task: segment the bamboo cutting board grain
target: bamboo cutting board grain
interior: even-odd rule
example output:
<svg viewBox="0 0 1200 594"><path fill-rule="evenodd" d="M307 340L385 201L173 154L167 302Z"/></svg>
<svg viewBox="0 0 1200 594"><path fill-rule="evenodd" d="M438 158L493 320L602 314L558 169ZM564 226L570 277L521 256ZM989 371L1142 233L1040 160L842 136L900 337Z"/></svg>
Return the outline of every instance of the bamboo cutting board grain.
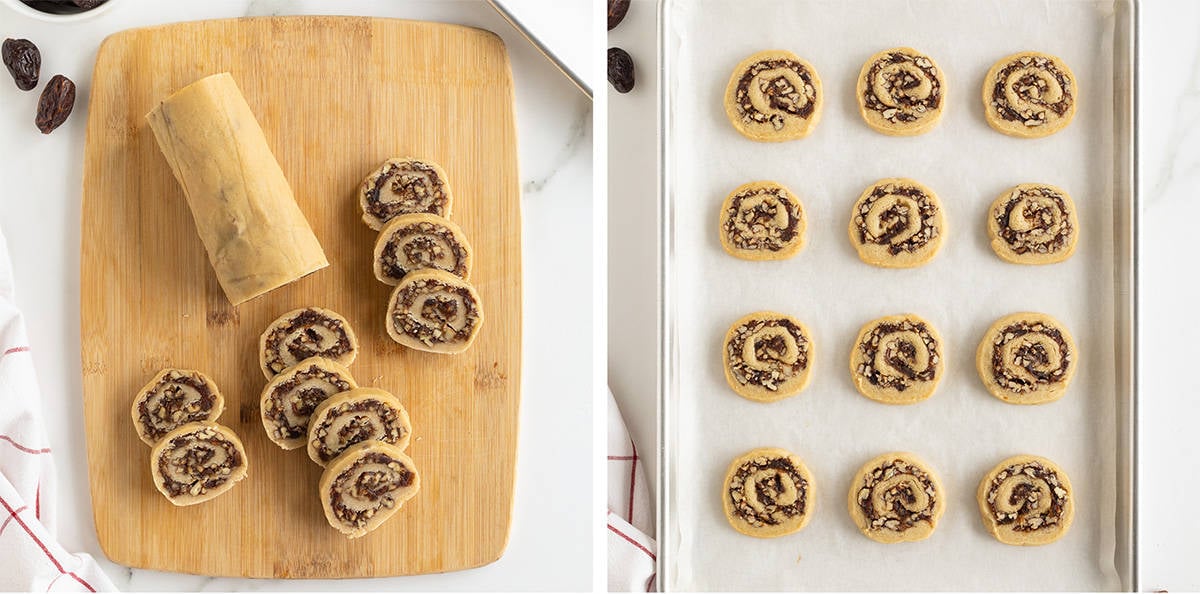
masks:
<svg viewBox="0 0 1200 594"><path fill-rule="evenodd" d="M92 80L82 203L82 364L90 478L96 529L105 555L126 566L212 575L309 578L404 575L471 568L497 560L506 546L511 514L521 363L521 271L519 189L511 75L504 43L491 32L450 25L367 18L283 17L184 23L117 33L102 44ZM259 395L265 384L256 354L258 336L270 321L289 310L313 304L345 314L359 335L362 349L350 369L360 383L397 393L411 414L415 437L409 450L422 474L422 491L378 530L358 540L347 540L325 522L317 491L320 470L301 450L283 451L268 440L259 420ZM159 100L196 79L221 71L230 71L254 111L302 209L331 261L330 267L235 308L222 293L194 228L186 202L143 117ZM388 157L412 155L431 159L445 166L455 197L452 219L463 227L477 254L473 277L487 318L478 340L465 355L445 356L406 350L389 339L383 323L390 288L373 279L371 261L375 233L362 223L355 194L361 180ZM128 412L136 391L165 365L199 369L213 377L228 401L220 422L233 428L246 443L250 476L225 495L197 506L175 508L153 488L148 448L138 440Z"/></svg>

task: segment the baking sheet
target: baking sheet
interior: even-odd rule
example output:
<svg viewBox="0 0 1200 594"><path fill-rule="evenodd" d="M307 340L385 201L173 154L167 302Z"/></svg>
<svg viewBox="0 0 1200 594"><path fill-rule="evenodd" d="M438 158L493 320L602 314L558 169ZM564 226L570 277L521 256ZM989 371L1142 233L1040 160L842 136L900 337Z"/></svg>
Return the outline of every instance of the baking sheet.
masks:
<svg viewBox="0 0 1200 594"><path fill-rule="evenodd" d="M669 203L668 307L674 307L668 374L674 379L666 401L668 484L663 560L669 590L1110 590L1122 587L1116 561L1119 438L1117 372L1114 223L1114 2L1089 0L917 1L666 0L664 43L667 89L664 171ZM993 320L1015 311L1042 311L1067 325L1080 347L1079 370L1065 398L1047 405L1017 408L987 394L974 368L974 350ZM767 48L790 49L814 64L825 86L824 115L811 137L783 144L756 143L740 137L724 117L721 95L733 67L746 55ZM1026 549L999 544L982 527L975 500L977 482L996 462L1017 452L1044 455L1064 467L1077 491L1075 524L1061 542ZM891 449L912 451L929 462L945 483L948 508L934 536L921 543L882 546L860 535L844 508L852 473L869 458ZM863 189L877 179L894 176L913 177L938 193L946 213L948 233L938 258L920 269L886 270L860 263L845 234L851 205ZM931 321L944 337L947 374L931 400L908 407L885 406L857 395L846 362L858 327L877 316L913 312ZM816 478L816 512L811 524L798 534L768 541L746 537L727 526L718 495L728 461L759 445L785 447L802 457ZM801 395L773 404L759 404L735 397L723 378L719 345L730 323L747 312L770 308L799 316L814 332L814 380ZM1000 57L1029 48L1059 55L1074 69L1081 91L1077 118L1067 129L1045 140L1011 139L988 128L979 97L984 73ZM882 48L910 45L937 59L947 78L947 111L939 128L923 136L893 139L869 130L857 112L853 82L866 58ZM1060 185L1075 197L1081 228L1077 253L1067 262L1038 268L1003 263L988 247L984 213L1004 189L1027 181ZM754 178L778 180L801 197L808 217L808 244L795 259L758 264L734 259L721 250L716 233L719 204L731 189Z"/></svg>

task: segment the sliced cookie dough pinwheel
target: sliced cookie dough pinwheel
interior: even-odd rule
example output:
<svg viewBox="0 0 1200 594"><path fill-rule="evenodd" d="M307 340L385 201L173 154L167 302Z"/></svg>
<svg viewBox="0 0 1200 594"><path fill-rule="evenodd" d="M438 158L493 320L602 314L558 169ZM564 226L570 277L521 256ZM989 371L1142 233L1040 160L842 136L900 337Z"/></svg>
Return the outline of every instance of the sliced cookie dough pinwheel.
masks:
<svg viewBox="0 0 1200 594"><path fill-rule="evenodd" d="M376 441L367 441L354 446L332 461L324 471L319 482L320 496L326 518L330 525L349 538L358 538L377 528L396 513L404 503L416 495L420 488L420 477L413 461L394 445Z"/></svg>
<svg viewBox="0 0 1200 594"><path fill-rule="evenodd" d="M1066 260L1074 253L1079 233L1075 206L1069 194L1060 188L1046 184L1022 184L1008 190L994 201L989 209L988 226L992 249L1001 258L1009 262L1020 264L1051 264Z"/></svg>
<svg viewBox="0 0 1200 594"><path fill-rule="evenodd" d="M153 446L170 432L187 423L215 420L224 410L224 399L214 382L199 371L168 368L162 370L141 389L134 400L131 411L133 422L139 438L148 445Z"/></svg>
<svg viewBox="0 0 1200 594"><path fill-rule="evenodd" d="M357 356L358 340L348 321L336 312L316 307L307 307L285 313L269 325L260 338L260 365L265 376L270 379L303 360L316 356L324 357L342 365L350 365Z"/></svg>
<svg viewBox="0 0 1200 594"><path fill-rule="evenodd" d="M165 435L153 449L149 460L155 487L174 505L181 506L197 504L221 495L247 476L247 458L242 442L230 428L211 422L198 422L184 425Z"/></svg>
<svg viewBox="0 0 1200 594"><path fill-rule="evenodd" d="M868 59L861 70L857 85L857 95L860 113L870 127L887 135L906 136L922 134L932 129L941 119L946 99L946 85L942 71L931 58L911 48L900 47L879 52Z"/></svg>
<svg viewBox="0 0 1200 594"><path fill-rule="evenodd" d="M1045 314L1029 312L1010 314L998 320L987 331L977 350L977 369L986 388L996 398L1014 404L1041 404L1055 401L1064 394L1074 374L1078 359L1078 353L1072 337L1061 323Z"/></svg>
<svg viewBox="0 0 1200 594"><path fill-rule="evenodd" d="M406 448L411 438L412 429L408 413L399 400L393 395L381 389L360 387L333 396L318 405L310 417L307 438L307 451L310 458L319 465L326 466L350 446L367 441L379 441L392 444L402 450Z"/></svg>
<svg viewBox="0 0 1200 594"><path fill-rule="evenodd" d="M725 250L733 256L747 260L777 260L790 258L801 250L805 241L806 218L801 203L798 198L782 185L772 181L756 181L741 185L728 195L723 203L719 219L720 240Z"/></svg>
<svg viewBox="0 0 1200 594"><path fill-rule="evenodd" d="M910 404L924 400L931 396L942 377L945 363L941 336L929 322L913 314L882 317L863 326L856 339L850 358L850 369L855 386L861 394L873 400L889 404Z"/></svg>
<svg viewBox="0 0 1200 594"><path fill-rule="evenodd" d="M394 218L403 214L426 213L449 218L451 213L453 198L446 174L440 165L433 162L409 157L390 159L363 181L359 194L359 200L364 222L371 228L377 231Z"/></svg>
<svg viewBox="0 0 1200 594"><path fill-rule="evenodd" d="M726 334L722 346L722 354L725 376L730 387L741 397L760 402L772 402L797 394L805 388L810 380L814 357L813 343L809 329L798 320L785 314L768 311L761 311L747 315L733 323Z"/></svg>
<svg viewBox="0 0 1200 594"><path fill-rule="evenodd" d="M976 493L984 526L999 542L1012 545L1043 545L1056 541L1066 533L1073 521L1075 502L1075 494L1066 473L1050 460L1036 456L1020 455L1005 459L985 475Z"/></svg>
<svg viewBox="0 0 1200 594"><path fill-rule="evenodd" d="M261 419L268 437L283 449L289 450L305 447L310 417L319 405L333 395L351 390L358 386L348 369L332 360L321 357L311 357L288 368L271 380L263 390L260 400Z"/></svg>
<svg viewBox="0 0 1200 594"><path fill-rule="evenodd" d="M802 529L812 517L816 499L812 476L799 458L786 450L778 448L758 448L734 460L729 467L722 485L721 497L726 517L733 528L742 534L762 538L778 537L796 532Z"/></svg>
<svg viewBox="0 0 1200 594"><path fill-rule="evenodd" d="M465 280L469 279L473 255L471 247L461 229L450 220L435 215L419 213L398 216L390 221L381 232L374 247L374 273L377 279L386 284L395 286L410 272L425 269L438 269L455 275Z"/></svg>
<svg viewBox="0 0 1200 594"><path fill-rule="evenodd" d="M932 190L914 180L905 178L887 178L879 181L867 188L854 204L848 229L850 238L861 260L872 265L888 268L907 268L920 266L931 260L939 250L946 231L946 223L939 200Z"/></svg>
<svg viewBox="0 0 1200 594"><path fill-rule="evenodd" d="M912 454L893 452L876 457L860 468L849 490L848 507L850 515L862 533L870 539L887 544L925 540L933 533L945 507L945 496L940 481L929 467Z"/></svg>
<svg viewBox="0 0 1200 594"><path fill-rule="evenodd" d="M793 140L806 137L819 122L823 104L821 81L812 65L790 52L782 50L769 50L753 54L737 65L728 83L724 101L726 114L733 125L742 135L755 141L772 142Z"/></svg>
<svg viewBox="0 0 1200 594"><path fill-rule="evenodd" d="M1022 52L1002 58L991 67L984 80L982 94L987 122L992 128L1007 135L1026 138L1044 137L1055 133L1067 126L1075 115L1079 95L1074 75L1067 65L1055 56L1037 52Z"/></svg>
<svg viewBox="0 0 1200 594"><path fill-rule="evenodd" d="M474 341L484 320L480 299L473 286L459 277L441 270L427 269L408 274L396 287L390 296L385 323L389 336L399 344L418 350L442 354L454 354L466 351Z"/></svg>

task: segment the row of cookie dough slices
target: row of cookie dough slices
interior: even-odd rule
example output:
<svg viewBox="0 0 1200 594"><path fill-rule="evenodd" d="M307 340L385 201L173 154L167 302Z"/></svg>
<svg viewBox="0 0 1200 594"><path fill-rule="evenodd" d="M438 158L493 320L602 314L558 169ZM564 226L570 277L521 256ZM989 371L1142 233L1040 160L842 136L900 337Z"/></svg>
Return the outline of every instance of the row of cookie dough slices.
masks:
<svg viewBox="0 0 1200 594"><path fill-rule="evenodd" d="M224 398L213 381L199 371L173 368L160 370L135 396L131 409L133 423L140 440L151 446L150 467L155 488L171 503L178 506L194 505L214 498L228 491L248 475L248 459L242 442L233 430L215 422L225 409Z"/></svg>
<svg viewBox="0 0 1200 594"><path fill-rule="evenodd" d="M1042 404L1056 400L1064 394L1074 374L1079 354L1071 335L1061 323L1045 314L1026 312L1007 315L989 326L976 351L976 368L987 390L996 398L1012 404ZM876 319L861 327L848 360L855 388L865 397L887 404L911 404L930 398L944 374L946 355L941 336L929 322L912 313ZM811 331L799 320L781 313L760 310L735 321L724 337L722 357L727 384L741 397L761 402L773 402L800 393L811 379L815 351Z"/></svg>
<svg viewBox="0 0 1200 594"><path fill-rule="evenodd" d="M449 219L454 198L444 170L435 162L411 158L398 158L389 160L364 180L358 194L364 222L379 233L374 249L373 267L375 278L395 288L390 296L386 319L387 334L399 344L421 351L450 354L461 353L469 348L483 323L483 315L478 293L469 281L473 257L472 249L463 231Z"/></svg>
<svg viewBox="0 0 1200 594"><path fill-rule="evenodd" d="M982 478L977 491L978 506L985 528L1000 542L1013 545L1044 545L1058 540L1068 531L1074 517L1075 495L1066 473L1049 459L1020 454L1001 461ZM858 470L848 490L847 505L850 516L864 536L885 544L925 540L933 533L944 511L947 499L944 487L930 467L911 453L889 452L870 460ZM740 533L761 538L784 536L801 530L815 514L815 486L813 477L799 457L781 448L758 448L734 460L727 471L720 495L728 522Z"/></svg>
<svg viewBox="0 0 1200 594"><path fill-rule="evenodd" d="M364 535L394 515L404 503L416 495L420 487L420 476L412 459L403 453L411 439L412 429L409 414L397 397L382 389L359 386L348 367L357 357L358 342L352 327L344 317L327 309L311 307L288 312L271 324L259 339L263 373L269 380L260 397L261 421L268 437L286 451L305 447L310 460L325 468L318 486L325 516L330 525L352 539Z"/></svg>
<svg viewBox="0 0 1200 594"><path fill-rule="evenodd" d="M755 141L776 142L805 138L819 122L823 106L822 83L813 65L788 51L770 50L754 53L736 66L727 85L724 99L727 118L740 133ZM1048 136L1066 127L1075 115L1078 99L1077 81L1069 68L1059 58L1039 52L1023 52L1003 57L990 68L983 82L982 97L987 121L992 128L1007 135L1029 138ZM861 116L871 128L888 135L910 136L928 132L941 120L947 98L947 84L942 70L932 58L906 46L879 51L865 62L857 79L856 94Z"/></svg>
<svg viewBox="0 0 1200 594"><path fill-rule="evenodd" d="M939 250L946 232L946 222L939 199L931 189L909 178L888 178L874 183L863 192L852 206L848 230L850 239L862 262L886 268L910 268L928 263ZM1021 184L1003 192L989 207L987 221L992 250L1005 261L1020 264L1051 264L1066 260L1074 253L1080 231L1074 204L1066 190L1047 184ZM745 260L779 260L794 257L804 247L807 218L801 201L783 185L772 181L756 181L739 186L724 199L719 219L719 234L722 245L729 254Z"/></svg>

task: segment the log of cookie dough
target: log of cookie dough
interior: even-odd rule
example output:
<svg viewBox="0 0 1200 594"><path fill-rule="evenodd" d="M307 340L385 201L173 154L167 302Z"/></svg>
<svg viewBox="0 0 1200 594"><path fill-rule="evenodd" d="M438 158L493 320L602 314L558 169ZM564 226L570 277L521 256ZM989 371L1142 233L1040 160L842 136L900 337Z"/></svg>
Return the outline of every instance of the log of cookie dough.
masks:
<svg viewBox="0 0 1200 594"><path fill-rule="evenodd" d="M231 76L223 72L198 80L170 96L145 116L161 150L183 190L194 221L222 289L235 306L327 266L329 262L298 205L256 119Z"/></svg>

